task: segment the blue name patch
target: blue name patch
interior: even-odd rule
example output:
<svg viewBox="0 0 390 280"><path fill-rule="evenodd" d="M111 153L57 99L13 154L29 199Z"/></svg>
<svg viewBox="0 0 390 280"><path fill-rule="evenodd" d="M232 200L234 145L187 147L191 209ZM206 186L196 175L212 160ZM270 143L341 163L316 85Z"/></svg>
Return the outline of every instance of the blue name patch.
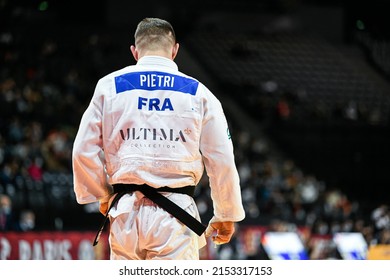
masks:
<svg viewBox="0 0 390 280"><path fill-rule="evenodd" d="M188 94L195 95L199 84L196 80L189 78L181 76L163 72L134 72L115 77L116 94L121 93L127 91L136 90L138 89L151 91L156 90L169 90L183 93Z"/></svg>

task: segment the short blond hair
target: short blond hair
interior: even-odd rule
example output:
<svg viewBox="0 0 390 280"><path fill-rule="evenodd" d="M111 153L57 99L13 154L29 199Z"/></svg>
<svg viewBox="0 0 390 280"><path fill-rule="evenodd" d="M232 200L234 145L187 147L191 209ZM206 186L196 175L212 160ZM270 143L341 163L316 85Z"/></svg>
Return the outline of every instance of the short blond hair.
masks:
<svg viewBox="0 0 390 280"><path fill-rule="evenodd" d="M157 50L163 48L168 48L173 46L176 42L176 36L173 28L171 24L167 21L162 19L156 18L144 18L138 25L134 35L136 47L142 49Z"/></svg>

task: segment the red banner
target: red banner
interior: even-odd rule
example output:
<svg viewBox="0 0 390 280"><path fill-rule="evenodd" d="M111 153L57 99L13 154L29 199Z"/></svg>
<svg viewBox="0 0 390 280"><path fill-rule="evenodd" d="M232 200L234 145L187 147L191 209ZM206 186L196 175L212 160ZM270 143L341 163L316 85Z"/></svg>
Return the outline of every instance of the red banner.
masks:
<svg viewBox="0 0 390 280"><path fill-rule="evenodd" d="M91 231L81 232L77 231L59 232L42 231L40 232L28 232L24 233L16 232L0 232L0 260L102 260L109 259L109 255L108 232L102 233L100 240L97 246L91 245L97 232ZM200 252L200 259L207 260L229 258L237 259L244 258L259 258L260 248L262 236L270 228L262 226L243 226L238 229L232 242L222 250L220 246L214 247L214 243L209 238L207 245ZM308 237L308 229L303 227L296 229L305 245Z"/></svg>
<svg viewBox="0 0 390 280"><path fill-rule="evenodd" d="M27 232L23 233L17 232L0 232L0 260L94 260L109 259L109 254L108 237L107 233L102 233L99 243L95 246L91 245L97 232L78 232L74 231L68 232L59 232L46 231L42 232Z"/></svg>

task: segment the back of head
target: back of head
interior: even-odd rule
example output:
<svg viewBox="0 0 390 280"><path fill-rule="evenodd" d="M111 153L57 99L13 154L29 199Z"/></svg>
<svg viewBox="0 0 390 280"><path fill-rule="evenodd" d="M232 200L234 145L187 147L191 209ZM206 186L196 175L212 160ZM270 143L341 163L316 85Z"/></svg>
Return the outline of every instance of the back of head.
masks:
<svg viewBox="0 0 390 280"><path fill-rule="evenodd" d="M172 47L176 42L176 38L174 30L171 24L164 20L157 18L144 18L138 25L134 36L135 40L135 44L138 49L141 49L154 51L162 49L168 49Z"/></svg>

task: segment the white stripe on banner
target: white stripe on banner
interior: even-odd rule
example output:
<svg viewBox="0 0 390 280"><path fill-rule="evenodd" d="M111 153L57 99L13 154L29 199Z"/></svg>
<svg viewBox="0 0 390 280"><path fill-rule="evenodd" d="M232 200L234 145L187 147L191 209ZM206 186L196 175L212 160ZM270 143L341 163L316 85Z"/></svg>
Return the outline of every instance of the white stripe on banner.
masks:
<svg viewBox="0 0 390 280"><path fill-rule="evenodd" d="M360 279L383 279L384 275L389 275L390 269L390 262L383 260L368 261L362 260L306 260L302 261L290 260L222 260L178 261L119 261L99 260L39 261L6 260L0 262L0 271L3 279L31 279L50 280L59 278L64 279L80 279L84 277L90 279L153 279L157 276L159 280L166 279L202 279L272 279L276 280L295 279L303 280L322 279L354 279L353 277Z"/></svg>

